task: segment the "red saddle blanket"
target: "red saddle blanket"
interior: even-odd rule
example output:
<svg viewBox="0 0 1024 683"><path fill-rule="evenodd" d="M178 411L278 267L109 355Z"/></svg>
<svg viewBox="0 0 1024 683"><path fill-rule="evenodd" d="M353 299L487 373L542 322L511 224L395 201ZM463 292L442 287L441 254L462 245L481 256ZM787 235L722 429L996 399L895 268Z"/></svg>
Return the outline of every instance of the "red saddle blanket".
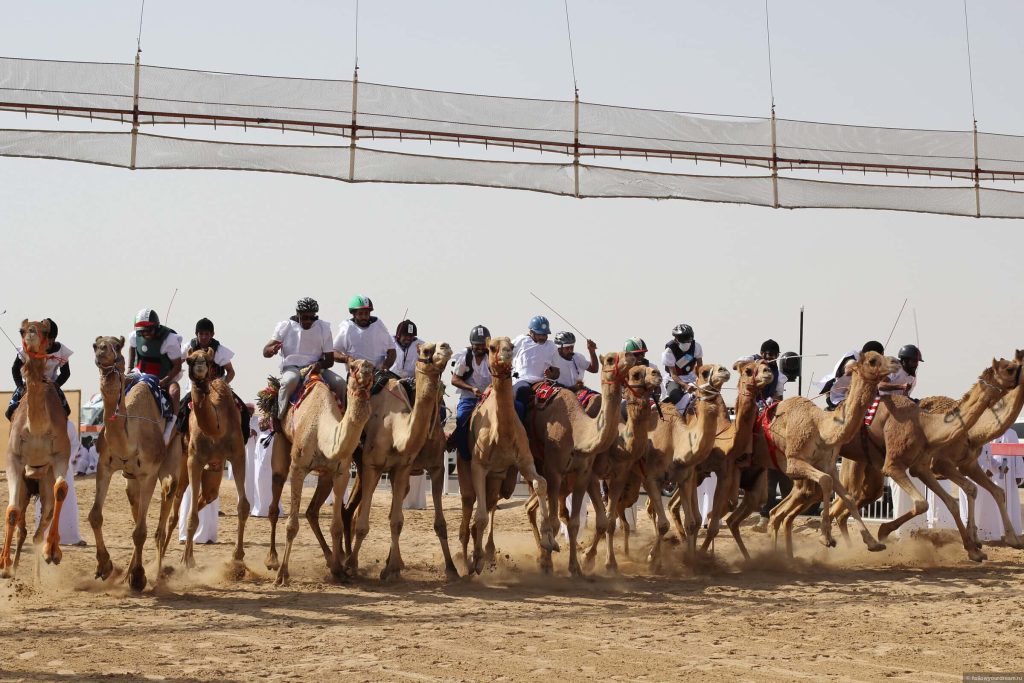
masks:
<svg viewBox="0 0 1024 683"><path fill-rule="evenodd" d="M759 411L754 426L754 430L755 434L759 432L763 434L767 445L769 455L776 469L780 469L777 457L777 453L778 449L771 434L771 424L775 417L776 410L780 404L776 402L772 402Z"/></svg>

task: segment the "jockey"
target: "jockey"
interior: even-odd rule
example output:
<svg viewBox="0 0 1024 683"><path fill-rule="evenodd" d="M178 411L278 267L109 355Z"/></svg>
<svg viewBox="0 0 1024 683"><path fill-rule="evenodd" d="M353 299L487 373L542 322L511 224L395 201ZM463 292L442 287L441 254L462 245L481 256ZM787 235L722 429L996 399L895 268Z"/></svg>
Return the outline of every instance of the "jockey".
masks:
<svg viewBox="0 0 1024 683"><path fill-rule="evenodd" d="M210 380L222 378L229 385L235 376L232 360L236 354L214 337L214 323L209 318L201 318L195 325L195 337L182 347L182 354L186 359L191 352L210 349L214 352L211 367ZM188 420L192 398L190 389L191 381L189 381L178 417L178 430L186 434L188 430ZM251 412L235 394L236 401L242 414L243 434L243 442L249 439L248 423Z"/></svg>
<svg viewBox="0 0 1024 683"><path fill-rule="evenodd" d="M673 340L666 344L661 360L666 372L663 378L663 402L674 404L681 413L691 403L689 393L695 389L696 374L702 364L702 347L694 339L694 331L690 325L682 323L672 329Z"/></svg>
<svg viewBox="0 0 1024 683"><path fill-rule="evenodd" d="M453 369L451 383L457 389L458 399L456 414L456 427L453 438L460 458L467 461L471 459L468 441L470 418L484 391L490 386L491 377L488 359L487 341L491 335L487 327L478 325L471 329L469 337L470 346L455 355L452 360Z"/></svg>
<svg viewBox="0 0 1024 683"><path fill-rule="evenodd" d="M70 376L69 357L74 353L71 349L56 340L58 333L58 326L51 318L44 319L49 325L48 337L49 341L46 352L45 368L44 372L46 379L54 385L66 414L70 415L70 408L61 388L66 382ZM25 349L19 349L12 366L12 374L16 387L5 414L9 421L24 395L25 386L22 369L26 359Z"/></svg>
<svg viewBox="0 0 1024 683"><path fill-rule="evenodd" d="M283 418L288 409L290 396L297 386L301 376L300 372L304 367L315 364L319 367L321 378L338 397L345 397L346 383L340 376L328 369L336 362L332 348L330 323L319 319L317 314L319 309L317 300L307 297L297 301L295 316L278 323L271 339L263 348L263 357L270 358L276 354L282 355L280 368L282 373L278 395L278 414L273 418L277 421ZM275 428L279 427L279 421L275 423Z"/></svg>
<svg viewBox="0 0 1024 683"><path fill-rule="evenodd" d="M898 353L898 358L901 365L900 370L890 374L885 382L881 382L878 386L880 395L888 395L895 394L909 396L916 385L916 374L919 362L924 362L921 353L917 346L910 344L901 347Z"/></svg>
<svg viewBox="0 0 1024 683"><path fill-rule="evenodd" d="M512 386L516 410L521 420L525 423L526 409L534 394L533 385L546 379L557 380L559 376L559 370L557 364L558 354L553 343L549 342L550 326L546 316L534 316L529 323L527 334L517 336L513 341L512 373L517 382Z"/></svg>
<svg viewBox="0 0 1024 683"><path fill-rule="evenodd" d="M133 373L148 374L158 378L160 386L170 399L172 413L177 414L180 396L180 389L177 379L180 375L183 363L182 350L182 339L174 330L161 324L157 312L152 309L141 309L136 316L133 331L128 335L127 345L129 350L128 365Z"/></svg>
<svg viewBox="0 0 1024 683"><path fill-rule="evenodd" d="M884 355L884 347L879 341L869 341L864 344L860 352L852 351L843 356L836 365L831 375L827 375L823 380L821 393L827 393L825 410L833 412L846 397L852 379L852 369L848 366L850 361L859 360L860 356L871 350Z"/></svg>
<svg viewBox="0 0 1024 683"><path fill-rule="evenodd" d="M559 370L559 385L574 391L584 390L583 376L585 372L597 373L599 362L596 354L597 344L591 340L587 339L587 348L590 356L589 361L583 354L574 352L575 337L571 332L563 331L555 334L554 341L557 351L556 366Z"/></svg>
<svg viewBox="0 0 1024 683"><path fill-rule="evenodd" d="M352 318L341 323L333 344L334 357L337 362L348 364L350 359L360 359L370 361L378 371L389 371L396 360L395 340L389 333L383 321L371 314L374 309L371 298L357 294L350 299L348 309Z"/></svg>
<svg viewBox="0 0 1024 683"><path fill-rule="evenodd" d="M636 360L636 364L650 367L650 361L646 356L648 349L644 340L639 337L628 338L623 344L623 352L633 354Z"/></svg>
<svg viewBox="0 0 1024 683"><path fill-rule="evenodd" d="M404 320L397 326L394 338L394 350L396 354L395 362L390 368L392 372L400 378L414 380L419 347L424 341L417 336L418 329L415 323L410 320Z"/></svg>
<svg viewBox="0 0 1024 683"><path fill-rule="evenodd" d="M789 380L781 371L778 365L778 360L780 353L780 346L776 341L769 339L762 343L757 359L766 361L774 376L773 381L760 392L759 401L765 403L770 401L779 402L783 400L785 383Z"/></svg>

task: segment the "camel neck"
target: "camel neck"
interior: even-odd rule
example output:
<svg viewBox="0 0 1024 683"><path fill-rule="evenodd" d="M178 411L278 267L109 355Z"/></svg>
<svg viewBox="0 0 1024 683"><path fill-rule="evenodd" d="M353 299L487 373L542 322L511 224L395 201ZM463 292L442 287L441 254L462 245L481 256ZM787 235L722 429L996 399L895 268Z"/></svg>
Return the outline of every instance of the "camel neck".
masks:
<svg viewBox="0 0 1024 683"><path fill-rule="evenodd" d="M647 448L648 436L652 430L651 409L646 398L637 399L631 398L627 400L627 418L622 443L622 448L631 459L635 460L642 456Z"/></svg>
<svg viewBox="0 0 1024 683"><path fill-rule="evenodd" d="M926 426L926 434L931 445L941 445L965 436L968 432L979 420L989 406L1001 398L1003 394L982 379L974 384L961 402L941 415L937 415L921 412L922 424Z"/></svg>
<svg viewBox="0 0 1024 683"><path fill-rule="evenodd" d="M415 402L408 419L408 427L404 435L396 435L395 442L395 449L401 456L415 456L425 443L432 421L435 417L438 385L438 379L427 372L421 367L417 367L416 376Z"/></svg>
<svg viewBox="0 0 1024 683"><path fill-rule="evenodd" d="M225 431L226 426L221 419L214 398L214 393L220 393L219 389L222 382L218 381L211 382L207 380L193 380L191 389L192 405L192 411L196 419L196 424L201 432L214 439L221 437Z"/></svg>
<svg viewBox="0 0 1024 683"><path fill-rule="evenodd" d="M371 409L367 390L356 388L350 380L345 414L341 417L332 393L328 389L325 398L329 407L318 426L319 435L331 435L331 444L321 444L321 450L329 460L345 466L357 447L364 428L370 417Z"/></svg>
<svg viewBox="0 0 1024 683"><path fill-rule="evenodd" d="M610 447L618 435L618 427L620 419L620 409L622 394L622 385L617 378L607 378L602 376L601 394L603 399L600 410L596 418L590 418L580 407L574 394L570 399L578 409L579 419L571 421L575 451L583 455L591 455L605 451Z"/></svg>
<svg viewBox="0 0 1024 683"><path fill-rule="evenodd" d="M116 443L125 441L127 437L127 421L124 416L123 404L124 400L124 376L118 367L112 367L106 373L101 367L100 390L103 402L103 415L104 421L103 434L106 441Z"/></svg>
<svg viewBox="0 0 1024 683"><path fill-rule="evenodd" d="M832 414L826 413L828 427L821 431L822 438L827 446L838 446L851 440L863 423L864 414L876 395L878 381L866 381L859 372L855 372L852 378L847 397Z"/></svg>
<svg viewBox="0 0 1024 683"><path fill-rule="evenodd" d="M1024 407L1024 385L1018 385L1004 396L989 405L969 431L969 437L972 447L979 447L1003 435L1014 423Z"/></svg>
<svg viewBox="0 0 1024 683"><path fill-rule="evenodd" d="M673 460L686 465L696 464L709 454L714 445L717 424L718 412L717 406L711 400L695 400L695 417L692 423L677 431L675 440L676 444L673 455ZM695 434L696 440L692 438Z"/></svg>
<svg viewBox="0 0 1024 683"><path fill-rule="evenodd" d="M735 413L733 425L735 429L732 443L727 453L729 455L738 456L749 451L753 436L753 428L757 413L755 397L757 389L753 383L740 384L735 406Z"/></svg>
<svg viewBox="0 0 1024 683"><path fill-rule="evenodd" d="M47 394L50 389L49 383L44 380L45 360L29 356L24 366L25 386L25 398L28 414L28 424L39 429L53 423L55 416L51 414L51 402L47 400Z"/></svg>

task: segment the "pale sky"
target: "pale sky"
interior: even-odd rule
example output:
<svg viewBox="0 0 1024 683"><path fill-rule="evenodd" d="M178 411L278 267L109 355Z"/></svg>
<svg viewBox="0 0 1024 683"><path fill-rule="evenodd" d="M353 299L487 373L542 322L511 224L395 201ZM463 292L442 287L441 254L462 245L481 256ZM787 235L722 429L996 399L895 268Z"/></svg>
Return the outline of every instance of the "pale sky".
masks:
<svg viewBox="0 0 1024 683"><path fill-rule="evenodd" d="M96 335L128 335L135 311L152 306L163 314L176 286L179 291L167 323L189 338L198 317L211 317L219 339L237 353L235 390L249 401L277 364L259 355L276 322L290 315L299 296L319 299L322 319L338 324L351 294L367 293L390 328L408 311L424 338L462 348L471 327L482 322L496 335L519 335L532 315L548 314L556 331L566 326L528 294L535 291L598 343L601 351L618 349L626 337L640 334L658 354L678 321L693 324L707 362L730 364L771 337L795 351L799 306L806 306L805 351L830 355L806 361L807 374L828 372L837 356L873 337L884 342L906 297L909 301L888 349L915 341L914 309L924 356L917 395L962 394L989 360L1024 346L1018 221L848 210L784 210L678 201L562 198L519 191L446 186L354 185L307 177L224 171L132 171L54 161L0 158L0 218L3 328L14 338L21 319L52 317L75 354L68 388L81 388L86 399L99 385L90 347ZM917 128L969 129L971 110L962 2L958 0L842 3L771 0L775 101L780 118ZM762 116L770 112L763 1L622 3L569 1L581 99L628 106ZM360 79L379 83L496 95L571 99L572 84L562 2L364 2L360 5ZM352 71L354 2L148 2L142 34L143 64L271 75L348 79ZM8 3L0 27L0 56L128 63L135 57L139 2ZM1024 135L1024 89L1019 88L1024 5L1016 1L969 2L977 118L984 131ZM52 127L53 119L4 114L0 127ZM202 138L206 131L170 127L151 132ZM63 130L96 130L99 124L62 118ZM318 137L282 136L282 142L338 144ZM5 370L0 389L14 386Z"/></svg>

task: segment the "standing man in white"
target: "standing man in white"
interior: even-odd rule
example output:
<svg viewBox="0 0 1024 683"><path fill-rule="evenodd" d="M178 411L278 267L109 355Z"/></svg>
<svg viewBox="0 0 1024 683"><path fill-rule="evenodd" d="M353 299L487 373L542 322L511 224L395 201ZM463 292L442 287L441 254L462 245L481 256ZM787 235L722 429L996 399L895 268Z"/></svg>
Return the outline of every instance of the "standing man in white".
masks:
<svg viewBox="0 0 1024 683"><path fill-rule="evenodd" d="M68 488L66 498L62 508L58 526L61 545L85 546L86 542L81 538L79 526L79 511L73 473L66 478ZM67 423L68 436L71 446L70 451L72 459L79 453L81 446L78 429L73 422L69 419ZM38 496L35 503L35 517L37 527L41 514L41 507Z"/></svg>
<svg viewBox="0 0 1024 683"><path fill-rule="evenodd" d="M985 444L978 462L981 467L1005 492L1007 512L1017 534L1021 534L1021 518L1020 493L1017 487L1020 479L1024 478L1024 458L1017 456L997 456L992 454L991 444ZM978 530L978 540L983 541L999 540L1003 537L1005 530L999 511L994 499L986 490L979 486L975 506L975 519ZM1019 439L1012 428L991 443L1018 443ZM967 497L961 490L960 497L960 512L963 519L967 517Z"/></svg>

